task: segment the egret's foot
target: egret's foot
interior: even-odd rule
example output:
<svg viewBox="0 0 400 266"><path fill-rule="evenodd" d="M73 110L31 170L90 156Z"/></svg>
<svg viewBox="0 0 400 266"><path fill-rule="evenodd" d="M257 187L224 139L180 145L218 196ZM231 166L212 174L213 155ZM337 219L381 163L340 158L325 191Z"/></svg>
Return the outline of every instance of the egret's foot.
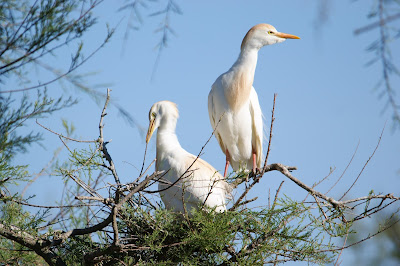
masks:
<svg viewBox="0 0 400 266"><path fill-rule="evenodd" d="M261 169L257 168L253 169L252 169L248 176L249 178L249 176L254 179L255 179L256 176L261 173ZM258 183L258 180L257 181Z"/></svg>

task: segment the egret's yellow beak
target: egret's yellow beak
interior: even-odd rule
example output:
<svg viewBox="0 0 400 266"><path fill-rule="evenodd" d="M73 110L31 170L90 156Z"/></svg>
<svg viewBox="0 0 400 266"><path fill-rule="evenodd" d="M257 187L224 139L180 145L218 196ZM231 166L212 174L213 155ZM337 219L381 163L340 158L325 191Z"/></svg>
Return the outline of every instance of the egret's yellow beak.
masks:
<svg viewBox="0 0 400 266"><path fill-rule="evenodd" d="M275 36L281 37L279 38L292 39L300 39L300 37L290 34L283 33L279 32L277 32L276 31Z"/></svg>
<svg viewBox="0 0 400 266"><path fill-rule="evenodd" d="M150 121L148 131L146 137L146 143L148 143L151 138L151 137L154 132L155 128L154 126L155 118L152 118Z"/></svg>

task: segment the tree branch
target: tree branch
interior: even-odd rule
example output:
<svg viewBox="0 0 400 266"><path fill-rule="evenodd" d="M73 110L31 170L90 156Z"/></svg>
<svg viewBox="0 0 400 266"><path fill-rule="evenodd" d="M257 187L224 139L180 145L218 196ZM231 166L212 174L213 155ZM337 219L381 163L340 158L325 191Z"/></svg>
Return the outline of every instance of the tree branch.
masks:
<svg viewBox="0 0 400 266"><path fill-rule="evenodd" d="M10 225L6 225L0 222L0 235L6 238L14 241L32 250L37 254L43 258L49 265L66 265L62 259L57 256L54 252L47 248L50 244L50 241L41 239L39 237L35 237L23 230L16 226Z"/></svg>

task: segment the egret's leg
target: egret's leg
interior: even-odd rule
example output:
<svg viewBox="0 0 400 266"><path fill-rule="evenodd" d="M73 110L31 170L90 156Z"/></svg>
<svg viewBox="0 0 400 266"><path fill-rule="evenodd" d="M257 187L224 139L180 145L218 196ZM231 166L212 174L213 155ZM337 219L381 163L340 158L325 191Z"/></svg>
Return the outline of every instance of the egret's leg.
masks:
<svg viewBox="0 0 400 266"><path fill-rule="evenodd" d="M228 150L226 148L226 161L224 173L224 177L226 177L228 168L229 167L230 157Z"/></svg>
<svg viewBox="0 0 400 266"><path fill-rule="evenodd" d="M253 173L256 174L256 168L257 170L256 161L256 156L255 152L252 153L253 159Z"/></svg>

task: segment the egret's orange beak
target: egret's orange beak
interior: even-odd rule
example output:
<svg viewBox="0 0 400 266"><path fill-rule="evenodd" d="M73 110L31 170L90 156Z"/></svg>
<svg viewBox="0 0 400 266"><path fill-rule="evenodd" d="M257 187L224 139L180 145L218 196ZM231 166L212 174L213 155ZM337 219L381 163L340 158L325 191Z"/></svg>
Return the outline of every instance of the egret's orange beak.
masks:
<svg viewBox="0 0 400 266"><path fill-rule="evenodd" d="M152 136L154 132L155 128L154 126L155 118L152 118L150 121L148 131L146 137L146 143L148 143Z"/></svg>
<svg viewBox="0 0 400 266"><path fill-rule="evenodd" d="M278 32L277 33L276 31L275 36L281 37L279 38L292 39L300 39L300 37L290 34Z"/></svg>

